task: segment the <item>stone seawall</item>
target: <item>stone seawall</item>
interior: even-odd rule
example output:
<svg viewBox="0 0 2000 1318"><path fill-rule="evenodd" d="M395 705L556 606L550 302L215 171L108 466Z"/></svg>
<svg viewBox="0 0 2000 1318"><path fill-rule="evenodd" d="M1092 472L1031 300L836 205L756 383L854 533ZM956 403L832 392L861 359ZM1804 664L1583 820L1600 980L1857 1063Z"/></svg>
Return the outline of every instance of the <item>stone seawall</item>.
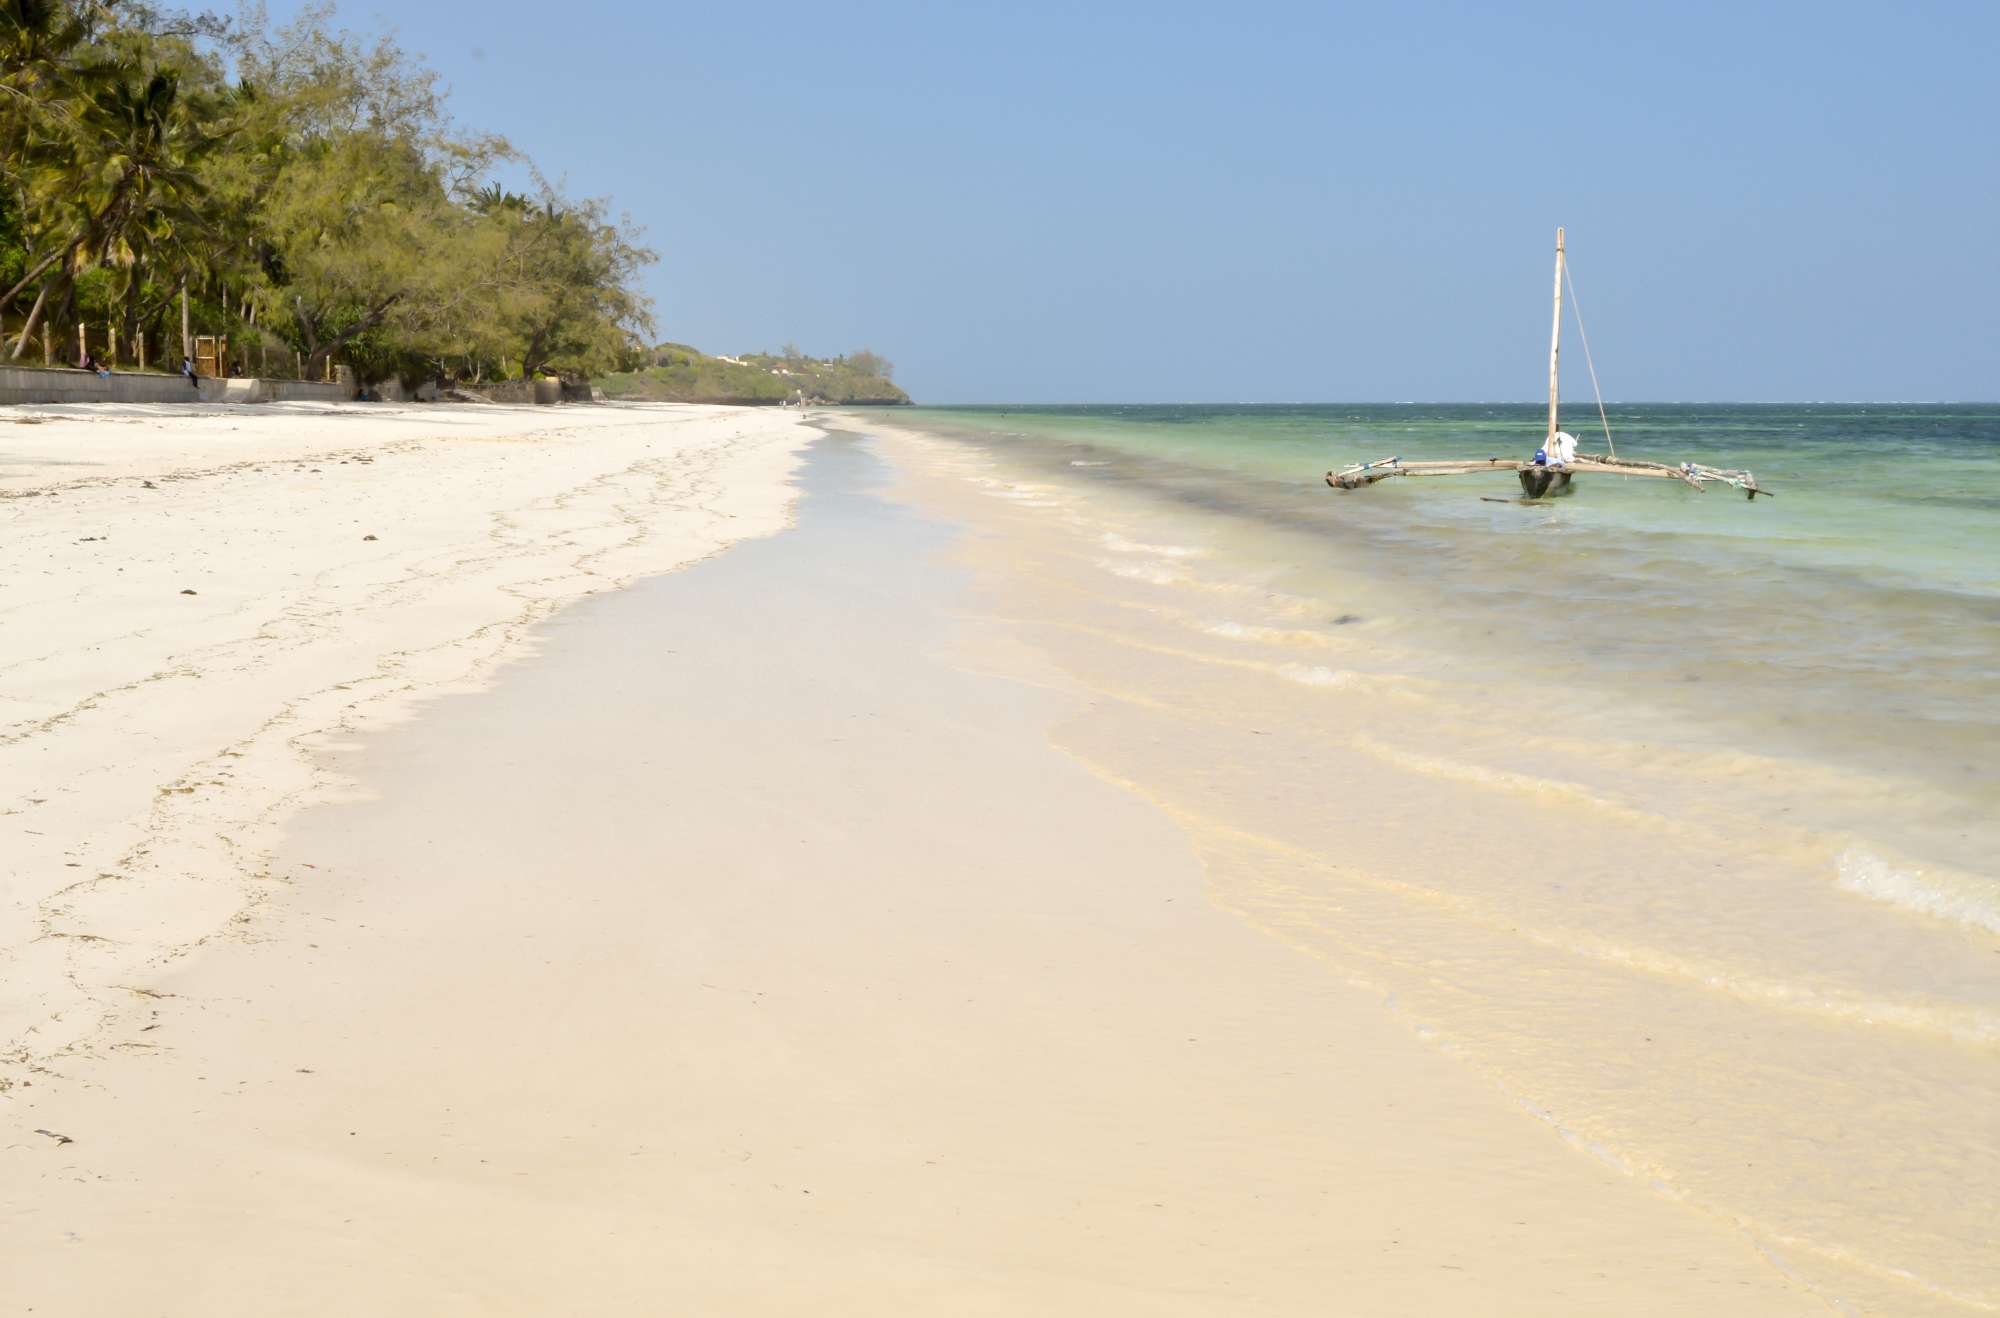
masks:
<svg viewBox="0 0 2000 1318"><path fill-rule="evenodd" d="M352 400L354 392L350 384L249 378L201 379L194 389L183 376L115 372L107 379L86 371L0 365L0 405L62 403L249 403L283 401L312 401L335 402Z"/></svg>

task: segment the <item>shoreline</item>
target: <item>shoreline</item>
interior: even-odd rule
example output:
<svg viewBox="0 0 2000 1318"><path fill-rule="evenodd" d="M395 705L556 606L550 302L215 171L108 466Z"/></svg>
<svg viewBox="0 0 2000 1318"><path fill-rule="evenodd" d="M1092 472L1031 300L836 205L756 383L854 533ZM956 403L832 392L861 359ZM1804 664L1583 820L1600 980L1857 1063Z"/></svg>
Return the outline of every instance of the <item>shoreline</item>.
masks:
<svg viewBox="0 0 2000 1318"><path fill-rule="evenodd" d="M11 1149L6 1270L46 1314L144 1301L165 1313L374 1311L657 1312L662 1302L718 1312L880 1312L885 1304L970 1312L1319 1313L1332 1295L1371 1312L1822 1312L1822 1305L1726 1225L1686 1212L1562 1145L1355 989L1226 912L1180 823L1051 744L1096 698L993 616L996 601L963 564L983 534L884 497L877 444L835 434L811 449L793 529L557 613L535 629L532 657L395 725L320 748L318 759L364 792L298 815L273 853L277 891L244 932L148 981L149 1048L103 1050L77 1079L8 1096L22 1120L74 1139Z"/></svg>

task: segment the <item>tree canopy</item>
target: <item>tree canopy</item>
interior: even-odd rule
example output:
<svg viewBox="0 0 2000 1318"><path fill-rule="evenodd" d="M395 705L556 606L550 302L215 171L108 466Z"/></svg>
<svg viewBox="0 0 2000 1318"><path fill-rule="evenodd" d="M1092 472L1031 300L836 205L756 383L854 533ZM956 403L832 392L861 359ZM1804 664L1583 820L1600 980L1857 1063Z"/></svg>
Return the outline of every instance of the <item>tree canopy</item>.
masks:
<svg viewBox="0 0 2000 1318"><path fill-rule="evenodd" d="M651 328L650 307L635 281L654 256L602 200L567 198L503 140L455 125L433 75L386 38L368 40L339 29L324 3L279 26L253 5L228 22L115 0L0 0L0 322L8 330L5 354L24 357L39 327L53 325L67 358L80 322L99 344L104 326L116 329L123 358L139 333L179 354L181 298L187 298L196 332L229 335L233 357L256 351L318 374L333 357L352 364L364 380L445 376L478 380L550 372L579 377L632 360ZM531 178L527 192L510 193L493 180L497 171Z"/></svg>

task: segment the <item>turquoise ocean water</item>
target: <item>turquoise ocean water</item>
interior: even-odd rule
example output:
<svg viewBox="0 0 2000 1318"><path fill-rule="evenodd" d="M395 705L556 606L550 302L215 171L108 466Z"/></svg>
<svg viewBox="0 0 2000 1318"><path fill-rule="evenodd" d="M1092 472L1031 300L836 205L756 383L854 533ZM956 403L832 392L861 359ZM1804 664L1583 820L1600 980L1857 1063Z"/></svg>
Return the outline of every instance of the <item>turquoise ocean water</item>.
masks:
<svg viewBox="0 0 2000 1318"><path fill-rule="evenodd" d="M1572 497L1524 505L1511 471L1329 490L1326 470L1373 458L1524 457L1541 441L1545 413L1534 406L923 408L908 420L947 442L925 451L963 494L969 561L995 581L989 611L1075 682L1082 710L1050 735L1080 761L1173 811L1201 856L1216 903L1314 957L1484 1075L1522 1108L1622 1175L1742 1229L1775 1264L1844 1313L2000 1313L2000 1067L2000 406L1622 406L1610 416L1620 455L1752 470L1774 499L1659 480L1578 475ZM1566 427L1599 452L1603 438L1573 412Z"/></svg>
<svg viewBox="0 0 2000 1318"><path fill-rule="evenodd" d="M2000 876L2000 507L2000 405L1622 405L1609 418L1620 456L1750 469L1776 498L1751 501L1724 487L1702 493L1665 481L1579 475L1572 497L1521 505L1510 474L1388 481L1359 492L1334 492L1322 482L1328 468L1382 458L1525 456L1539 443L1546 413L1535 405L1412 405L963 407L918 409L912 419L934 432L961 435L1050 478L1154 506L1205 552L1219 543L1235 570L1332 610L1359 609L1459 683L1490 673L1497 699L1536 691L1547 707L1519 712L1524 727L1562 721L1568 708L1644 710L1651 731L1695 747L1734 746L1850 771L1896 788L1896 816L1870 834L1899 833L1912 852L1972 875ZM1604 449L1596 417L1565 417L1587 453ZM1980 921L2000 931L2000 885Z"/></svg>

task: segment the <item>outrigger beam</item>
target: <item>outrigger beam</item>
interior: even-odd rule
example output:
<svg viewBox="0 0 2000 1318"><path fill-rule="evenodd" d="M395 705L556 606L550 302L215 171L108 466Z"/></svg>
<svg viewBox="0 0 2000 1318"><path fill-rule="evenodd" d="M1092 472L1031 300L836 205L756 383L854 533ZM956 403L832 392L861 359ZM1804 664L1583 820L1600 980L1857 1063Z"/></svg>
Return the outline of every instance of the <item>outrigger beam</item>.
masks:
<svg viewBox="0 0 2000 1318"><path fill-rule="evenodd" d="M1560 470L1572 473L1593 473L1678 480L1702 492L1708 483L1718 483L1744 490L1747 498L1773 497L1772 492L1763 490L1749 471L1723 470L1692 463L1673 464L1581 454ZM1327 472L1326 483L1335 489L1356 490L1396 476L1449 476L1491 471L1523 472L1536 469L1534 464L1502 458L1409 462L1393 457Z"/></svg>

